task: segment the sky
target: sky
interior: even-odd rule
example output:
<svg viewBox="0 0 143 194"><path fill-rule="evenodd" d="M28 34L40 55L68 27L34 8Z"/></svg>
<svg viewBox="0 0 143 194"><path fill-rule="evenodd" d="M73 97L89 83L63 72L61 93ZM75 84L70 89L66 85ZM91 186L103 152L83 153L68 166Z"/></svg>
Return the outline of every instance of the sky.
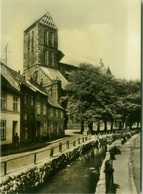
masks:
<svg viewBox="0 0 143 194"><path fill-rule="evenodd" d="M59 48L65 55L68 54L79 57L83 57L96 62L102 58L104 64L107 68L109 66L112 73L116 78L127 79L140 79L141 65L140 58L141 50L140 46L141 38L141 6L140 0L0 0L1 14L1 24L0 28L1 36L0 34L1 44L1 60L5 60L6 56L4 52L7 44L7 65L11 68L18 71L19 70L23 71L23 31L47 12L49 11L58 29Z"/></svg>

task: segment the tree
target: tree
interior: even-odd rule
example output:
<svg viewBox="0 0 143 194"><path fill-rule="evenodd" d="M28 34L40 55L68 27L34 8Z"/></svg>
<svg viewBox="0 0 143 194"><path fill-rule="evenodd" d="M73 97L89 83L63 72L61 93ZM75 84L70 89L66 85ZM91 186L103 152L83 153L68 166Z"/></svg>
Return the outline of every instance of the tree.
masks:
<svg viewBox="0 0 143 194"><path fill-rule="evenodd" d="M82 130L83 132L83 125L85 121L88 123L89 130L92 134L93 128L93 122L97 122L102 118L105 124L105 130L107 130L107 120L113 120L112 114L114 113L115 109L114 105L115 97L115 90L113 86L115 84L113 76L106 74L101 73L100 71L100 67L96 67L88 64L81 64L78 70L74 71L69 78L70 81L66 88L67 92L67 96L68 100L67 105L67 112L68 116L72 119L78 119L82 124L81 132Z"/></svg>
<svg viewBox="0 0 143 194"><path fill-rule="evenodd" d="M138 128L141 118L141 94L140 94L141 89L141 85L139 81L138 80L136 81L118 80L117 79L116 90L118 97L119 100L116 102L117 112L120 114L122 114L122 120L125 125L125 129L127 127L129 127L131 130L133 123L137 122L137 128Z"/></svg>

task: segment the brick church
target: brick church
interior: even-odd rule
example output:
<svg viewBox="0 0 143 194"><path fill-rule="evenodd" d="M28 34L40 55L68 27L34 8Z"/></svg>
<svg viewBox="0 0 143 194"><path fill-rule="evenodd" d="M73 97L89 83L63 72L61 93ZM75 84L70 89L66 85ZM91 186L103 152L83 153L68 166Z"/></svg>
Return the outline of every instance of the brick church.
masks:
<svg viewBox="0 0 143 194"><path fill-rule="evenodd" d="M74 61L75 62L71 63L70 58L68 60L68 55L64 55L62 51L58 50L58 30L49 12L48 12L36 21L24 31L24 75L26 80L31 80L35 82L44 88L52 98L54 100L61 105L60 103L60 99L63 94L65 87L68 82L67 78L71 71L76 70L80 64L80 63L84 62L86 63L90 63L90 61L83 59L77 59L74 55ZM108 66L107 70L103 64L102 59L101 58L99 63L95 62L91 64L100 66L102 72L112 74Z"/></svg>
<svg viewBox="0 0 143 194"><path fill-rule="evenodd" d="M53 138L58 138L64 136L64 131L67 127L67 116L65 115L65 111L60 102L61 97L64 95L65 87L68 83L68 76L73 70L77 70L80 63L89 63L91 62L84 59L74 57L74 60L71 61L71 56L65 55L58 48L58 30L49 12L47 13L37 20L24 31L23 67L24 71L22 76L17 72L11 69L7 66L1 63L2 90L1 93L1 108L2 120L1 118L2 131L1 135L2 145L11 145L13 142L15 132L19 134L21 143L27 141L32 142L39 141L43 136L49 139ZM109 68L106 69L101 59L99 63L92 63L94 65L98 65L103 73L111 73ZM11 112L11 115L8 113Z"/></svg>
<svg viewBox="0 0 143 194"><path fill-rule="evenodd" d="M29 27L24 31L24 75L26 80L31 79L35 82L36 82L40 85L45 88L51 97L58 102L59 102L59 100L62 95L62 90L66 87L64 86L68 83L66 77L66 72L69 72L73 70L77 69L77 67L70 65L65 64L61 64L60 61L64 56L64 54L59 50L58 49L58 30L52 18L49 13L46 13L46 14L36 21Z"/></svg>

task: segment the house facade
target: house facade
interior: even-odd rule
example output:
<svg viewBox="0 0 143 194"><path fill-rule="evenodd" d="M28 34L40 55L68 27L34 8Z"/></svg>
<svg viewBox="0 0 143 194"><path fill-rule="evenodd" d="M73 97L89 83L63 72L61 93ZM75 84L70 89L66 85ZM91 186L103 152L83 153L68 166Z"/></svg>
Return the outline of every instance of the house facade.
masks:
<svg viewBox="0 0 143 194"><path fill-rule="evenodd" d="M28 143L34 143L44 141L49 141L50 139L62 137L64 136L64 110L58 103L48 96L46 89L31 80L27 80L25 81L23 77L17 72L11 69L3 64L1 64L1 81L2 79L1 88L1 126L0 131L1 137L1 144L9 145L13 144L14 136L17 132L21 145Z"/></svg>
<svg viewBox="0 0 143 194"><path fill-rule="evenodd" d="M0 103L1 111L0 130L0 135L1 145L4 145L2 146L9 144L7 145L13 144L14 140L14 137L16 133L19 135L20 135L20 99L21 95L20 88L19 86L11 76L9 76L6 68L2 68L3 72L3 75L1 75L1 93L0 97L1 99Z"/></svg>

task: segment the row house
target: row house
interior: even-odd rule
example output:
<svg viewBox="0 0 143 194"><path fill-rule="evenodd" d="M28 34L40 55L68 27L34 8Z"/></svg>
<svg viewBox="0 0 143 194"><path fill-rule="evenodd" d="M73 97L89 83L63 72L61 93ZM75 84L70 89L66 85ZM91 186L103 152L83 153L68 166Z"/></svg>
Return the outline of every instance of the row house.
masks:
<svg viewBox="0 0 143 194"><path fill-rule="evenodd" d="M0 128L0 135L1 145L9 145L13 143L15 134L17 133L20 134L20 95L21 97L20 87L19 85L13 77L8 73L8 69L3 65L1 65L1 92L0 99L1 97L0 104L1 111Z"/></svg>
<svg viewBox="0 0 143 194"><path fill-rule="evenodd" d="M13 70L1 63L1 120L0 131L1 145L9 145L13 144L14 136L17 132L20 139L20 144L31 143L35 143L41 141L47 141L53 138L58 138L64 136L64 109L55 101L49 96L44 88L31 80L27 80L25 81L23 77L17 72Z"/></svg>

